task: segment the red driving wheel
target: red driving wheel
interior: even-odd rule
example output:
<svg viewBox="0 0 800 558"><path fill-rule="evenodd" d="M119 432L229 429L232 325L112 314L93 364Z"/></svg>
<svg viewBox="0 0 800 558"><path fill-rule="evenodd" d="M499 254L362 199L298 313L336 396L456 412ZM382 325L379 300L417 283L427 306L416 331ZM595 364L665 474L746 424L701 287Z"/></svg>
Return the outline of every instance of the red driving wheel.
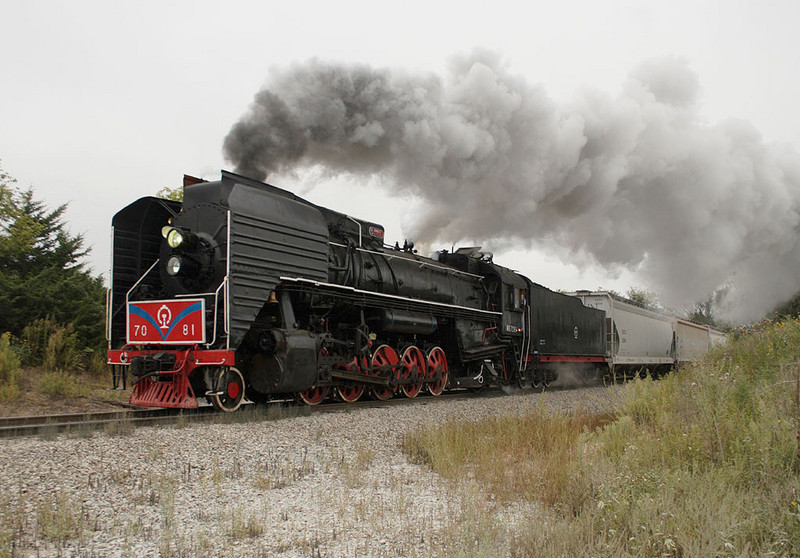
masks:
<svg viewBox="0 0 800 558"><path fill-rule="evenodd" d="M390 377L395 375L395 365L399 363L399 358L395 350L391 347L387 345L381 345L374 353L372 357L372 369L380 367L392 367L389 371ZM374 398L382 401L390 399L395 393L397 388L389 386L372 386L371 393ZM377 372L373 372L373 375L385 374L385 368Z"/></svg>
<svg viewBox="0 0 800 558"><path fill-rule="evenodd" d="M346 381L344 383L336 388L337 394L341 400L347 403L354 403L360 399L364 391L364 384L356 382ZM346 370L350 372L359 372L359 367L357 359L354 358L354 360L347 364L338 365L338 369Z"/></svg>
<svg viewBox="0 0 800 558"><path fill-rule="evenodd" d="M400 372L400 378L406 380L424 378L426 373L425 357L421 350L414 346L409 346L403 351L401 359L402 365ZM403 392L407 397L412 398L416 397L421 390L423 383L406 383L402 384L401 388Z"/></svg>
<svg viewBox="0 0 800 558"><path fill-rule="evenodd" d="M447 384L448 376L448 366L445 352L438 345L430 350L427 357L428 375L428 379L434 379L439 372L439 379L426 385L428 390L433 396L438 396L442 394Z"/></svg>

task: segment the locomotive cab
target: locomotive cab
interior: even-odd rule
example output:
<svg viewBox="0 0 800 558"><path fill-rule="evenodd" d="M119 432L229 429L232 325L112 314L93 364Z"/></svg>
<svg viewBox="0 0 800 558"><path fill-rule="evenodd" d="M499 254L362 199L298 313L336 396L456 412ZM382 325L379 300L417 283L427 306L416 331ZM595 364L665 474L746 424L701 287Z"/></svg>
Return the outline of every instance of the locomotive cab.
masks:
<svg viewBox="0 0 800 558"><path fill-rule="evenodd" d="M488 295L488 302L490 309L502 313L498 334L502 336L522 336L525 331L525 315L529 308L528 304L529 296L529 281L523 276L511 270L493 263L493 257L491 253L481 252L480 247L463 247L450 254L445 251L436 253L436 260L484 277L485 288Z"/></svg>

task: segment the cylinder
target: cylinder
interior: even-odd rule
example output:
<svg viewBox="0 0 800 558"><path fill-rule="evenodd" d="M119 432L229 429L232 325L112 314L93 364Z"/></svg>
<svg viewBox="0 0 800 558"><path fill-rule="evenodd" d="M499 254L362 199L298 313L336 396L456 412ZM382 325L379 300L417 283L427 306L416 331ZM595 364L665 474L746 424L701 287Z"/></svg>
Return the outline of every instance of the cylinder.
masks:
<svg viewBox="0 0 800 558"><path fill-rule="evenodd" d="M317 381L317 348L315 338L307 332L274 329L270 332L276 341L275 349L268 353L260 352L253 357L249 365L249 383L251 387L262 394L279 393L302 391L309 388Z"/></svg>

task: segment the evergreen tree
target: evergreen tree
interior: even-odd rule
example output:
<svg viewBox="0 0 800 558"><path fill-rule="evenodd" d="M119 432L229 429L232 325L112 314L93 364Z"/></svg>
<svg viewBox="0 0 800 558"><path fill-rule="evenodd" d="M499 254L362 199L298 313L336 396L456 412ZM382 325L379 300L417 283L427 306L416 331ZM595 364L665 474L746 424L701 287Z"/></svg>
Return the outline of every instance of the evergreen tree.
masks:
<svg viewBox="0 0 800 558"><path fill-rule="evenodd" d="M27 323L50 316L60 323L72 323L82 346L101 347L104 336L104 288L102 278L93 276L84 269L83 259L89 252L84 247L83 234L73 235L67 232L63 217L67 204L49 211L44 202L36 199L32 188L21 190L15 186L16 181L0 169L0 332L9 331L18 337Z"/></svg>

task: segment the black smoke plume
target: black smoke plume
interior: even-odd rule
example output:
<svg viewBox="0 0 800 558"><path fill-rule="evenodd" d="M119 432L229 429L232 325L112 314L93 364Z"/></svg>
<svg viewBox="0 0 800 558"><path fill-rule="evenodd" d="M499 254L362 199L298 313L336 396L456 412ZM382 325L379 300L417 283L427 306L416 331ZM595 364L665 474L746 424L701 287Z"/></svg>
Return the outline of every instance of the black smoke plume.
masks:
<svg viewBox="0 0 800 558"><path fill-rule="evenodd" d="M240 173L262 179L273 173L320 167L331 174L380 176L390 193L416 195L424 209L417 220L406 225L406 234L427 244L472 239L482 241L484 247L539 244L559 247L565 259L634 270L644 283L659 292L664 302L677 305L704 299L723 284L732 292L730 318L754 318L798 291L800 272L800 157L794 148L766 144L750 123L733 119L712 125L704 121L699 109L700 80L683 59L669 58L646 61L632 72L617 96L586 91L572 104L556 104L541 88L512 73L496 53L478 52L452 59L446 76L410 74L365 66L335 64L315 60L270 72L267 85L225 139L224 152Z"/></svg>

